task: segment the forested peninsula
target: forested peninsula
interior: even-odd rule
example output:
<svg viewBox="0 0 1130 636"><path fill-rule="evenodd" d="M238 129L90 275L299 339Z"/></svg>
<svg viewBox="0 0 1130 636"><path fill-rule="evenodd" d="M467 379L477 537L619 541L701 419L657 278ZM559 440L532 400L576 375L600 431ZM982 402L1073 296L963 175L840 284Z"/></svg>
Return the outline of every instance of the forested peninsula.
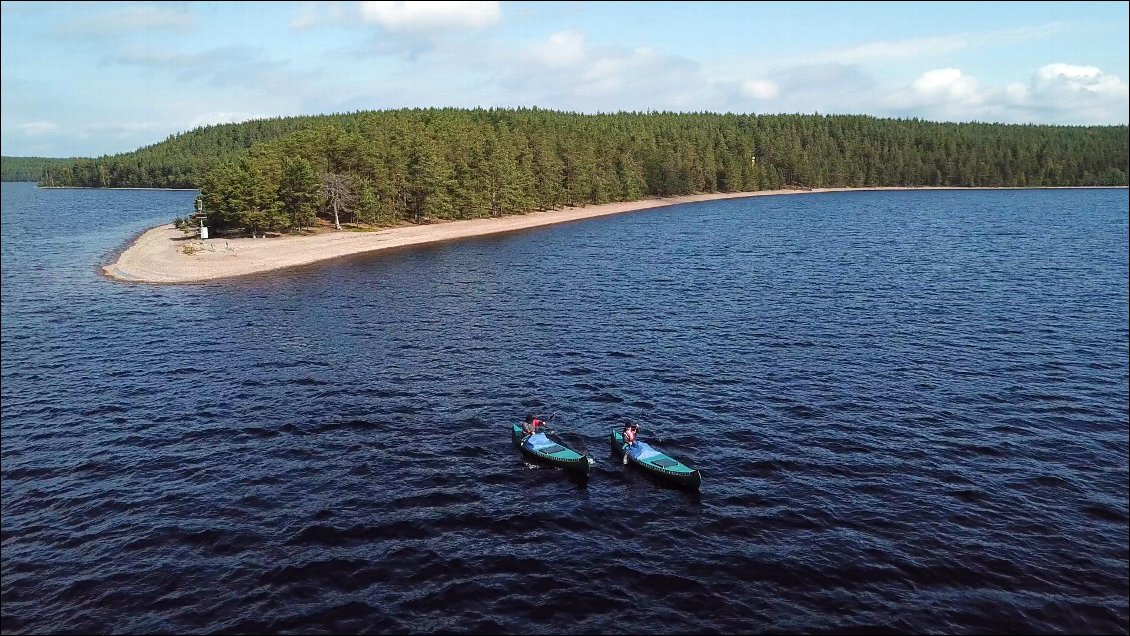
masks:
<svg viewBox="0 0 1130 636"><path fill-rule="evenodd" d="M208 225L220 232L288 231L311 226L318 218L383 226L428 220L496 217L529 211L699 193L762 191L789 188L1127 186L1130 143L1126 126L1054 126L932 122L859 116L652 113L579 114L536 109L409 109L307 117L281 118L199 128L131 153L45 165L41 186L199 188Z"/></svg>
<svg viewBox="0 0 1130 636"><path fill-rule="evenodd" d="M65 166L65 170L70 170L72 165L76 162L76 158L21 157L3 156L0 160L0 181L9 182L38 182L45 178L45 171L48 166Z"/></svg>

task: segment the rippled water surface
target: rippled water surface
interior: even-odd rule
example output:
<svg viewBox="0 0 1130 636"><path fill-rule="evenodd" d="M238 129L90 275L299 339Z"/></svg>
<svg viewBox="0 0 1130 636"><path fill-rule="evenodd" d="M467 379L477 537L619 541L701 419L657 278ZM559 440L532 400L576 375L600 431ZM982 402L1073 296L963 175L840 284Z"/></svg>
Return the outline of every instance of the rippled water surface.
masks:
<svg viewBox="0 0 1130 636"><path fill-rule="evenodd" d="M1127 190L868 192L757 198L685 205L497 236L330 262L282 273L198 285L154 286L108 281L96 272L133 234L189 211L195 192L54 190L4 183L2 223L2 626L3 632L492 632L500 633L889 631L1127 633L1128 612L1128 210ZM701 494L668 488L612 460L607 430L625 417L641 421L644 440L703 471ZM510 443L508 425L531 410L552 415L562 438L595 458L589 481L526 464Z"/></svg>

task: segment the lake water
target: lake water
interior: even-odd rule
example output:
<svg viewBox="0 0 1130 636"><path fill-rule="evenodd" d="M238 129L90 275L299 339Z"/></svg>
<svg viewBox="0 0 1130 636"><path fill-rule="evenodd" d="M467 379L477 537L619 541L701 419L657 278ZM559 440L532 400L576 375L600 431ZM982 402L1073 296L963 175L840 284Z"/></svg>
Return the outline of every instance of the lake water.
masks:
<svg viewBox="0 0 1130 636"><path fill-rule="evenodd" d="M97 269L139 231L190 212L195 192L36 189L33 185L4 183L2 223L2 627L3 633L348 632L477 632L514 633L887 631L892 632L1128 633L1128 199L1126 190L855 192L696 203L496 236L327 262L291 271L199 285L155 286L104 280ZM641 438L703 472L701 494L668 488L611 458L606 436L625 417L641 422ZM589 481L525 463L510 443L509 426L529 410L550 416L563 439L595 457Z"/></svg>

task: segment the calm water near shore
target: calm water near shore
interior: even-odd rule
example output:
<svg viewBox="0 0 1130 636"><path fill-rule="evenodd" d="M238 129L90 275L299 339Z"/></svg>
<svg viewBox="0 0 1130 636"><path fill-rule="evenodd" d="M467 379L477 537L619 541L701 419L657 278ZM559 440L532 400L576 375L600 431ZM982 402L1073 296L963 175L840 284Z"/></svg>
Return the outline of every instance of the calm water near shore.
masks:
<svg viewBox="0 0 1130 636"><path fill-rule="evenodd" d="M182 286L131 285L102 278L97 269L137 233L190 211L195 191L48 190L4 183L0 296L2 624L3 633L372 632L618 633L855 631L1128 633L1128 199L1126 190L864 192L755 198L681 205L498 236L355 257L267 275ZM701 494L666 488L611 459L607 431L626 416L640 422L642 437L704 473ZM564 439L597 459L587 484L554 469L528 467L510 444L508 425L528 411L551 414Z"/></svg>

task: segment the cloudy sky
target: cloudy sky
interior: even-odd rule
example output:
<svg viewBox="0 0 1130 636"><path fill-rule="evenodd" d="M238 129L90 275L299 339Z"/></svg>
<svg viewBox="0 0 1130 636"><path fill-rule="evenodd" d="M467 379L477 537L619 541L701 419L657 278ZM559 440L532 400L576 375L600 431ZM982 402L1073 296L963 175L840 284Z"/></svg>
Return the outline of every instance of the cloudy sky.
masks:
<svg viewBox="0 0 1130 636"><path fill-rule="evenodd" d="M590 113L626 110L857 114L951 121L1058 124L1126 124L1128 119L1128 2L717 2L253 2L66 3L3 2L0 47L2 154L12 156L93 156L129 151L201 125L265 117L425 106L498 107L533 106Z"/></svg>

